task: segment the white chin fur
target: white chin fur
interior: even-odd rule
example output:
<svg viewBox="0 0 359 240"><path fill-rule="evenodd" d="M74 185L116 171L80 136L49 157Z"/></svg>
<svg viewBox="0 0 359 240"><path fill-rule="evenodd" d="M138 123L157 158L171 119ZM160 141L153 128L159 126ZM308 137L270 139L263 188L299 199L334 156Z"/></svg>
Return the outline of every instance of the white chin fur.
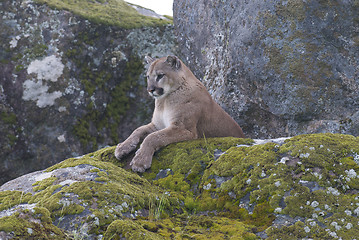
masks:
<svg viewBox="0 0 359 240"><path fill-rule="evenodd" d="M159 95L151 93L148 94L155 99L159 99L159 98L163 97L163 95Z"/></svg>

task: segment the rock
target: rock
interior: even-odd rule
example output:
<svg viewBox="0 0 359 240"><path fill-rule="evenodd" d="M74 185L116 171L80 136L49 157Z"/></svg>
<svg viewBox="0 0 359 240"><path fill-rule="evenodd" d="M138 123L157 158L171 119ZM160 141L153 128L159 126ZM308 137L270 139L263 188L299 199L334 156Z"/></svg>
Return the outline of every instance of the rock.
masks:
<svg viewBox="0 0 359 240"><path fill-rule="evenodd" d="M254 138L265 138L291 136L306 133L333 132L359 135L359 74L359 40L358 1L298 1L294 0L256 1L246 1L232 0L220 1L190 0L188 1L174 1L174 22L178 45L179 55L185 62L204 83L213 97L241 125L248 136Z"/></svg>
<svg viewBox="0 0 359 240"><path fill-rule="evenodd" d="M6 183L0 187L0 236L4 239L39 239L43 238L60 239L82 238L91 239L112 239L114 235L119 239L163 239L196 237L206 239L222 239L226 238L243 239L354 239L358 233L356 226L359 219L359 139L350 135L332 134L299 135L285 140L254 141L250 139L222 138L188 141L170 145L156 153L150 170L140 175L126 170L128 162L118 162L114 156L114 147L108 147L80 157L67 159L45 170L32 173ZM218 157L214 152L223 153Z"/></svg>
<svg viewBox="0 0 359 240"><path fill-rule="evenodd" d="M145 88L143 57L148 54L159 56L172 53L174 48L173 27L168 20L149 18L139 14L133 7L120 0L109 0L106 4L101 1L79 1L69 7L66 2L56 1L7 1L0 1L0 136L0 184L23 174L48 167L68 157L81 155L109 145L114 145L128 136L136 127L150 121L153 101L148 95ZM116 14L118 20L110 14ZM83 9L91 9L84 13Z"/></svg>

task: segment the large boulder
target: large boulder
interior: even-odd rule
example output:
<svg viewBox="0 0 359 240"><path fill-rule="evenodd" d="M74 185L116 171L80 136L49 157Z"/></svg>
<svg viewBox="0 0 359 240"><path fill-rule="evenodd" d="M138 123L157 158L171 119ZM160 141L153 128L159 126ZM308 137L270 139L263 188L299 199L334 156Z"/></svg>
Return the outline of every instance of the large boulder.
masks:
<svg viewBox="0 0 359 240"><path fill-rule="evenodd" d="M155 155L151 169L141 175L128 171L128 160L119 163L114 156L114 147L109 147L80 157L67 159L45 170L32 173L8 182L0 187L0 239L199 239L355 239L358 234L357 224L359 220L359 139L350 135L330 134L313 134L278 139L260 140L225 138L203 139L172 144L162 149Z"/></svg>
<svg viewBox="0 0 359 240"><path fill-rule="evenodd" d="M322 1L318 0L302 1L295 0L253 1L228 0L224 1L188 0L186 1L174 1L174 22L178 45L179 55L205 84L214 98L236 119L248 136L261 138L289 136L305 133L332 132L359 135L359 22L359 1Z"/></svg>
<svg viewBox="0 0 359 240"><path fill-rule="evenodd" d="M66 158L90 152L107 145L112 145L126 138L136 127L150 121L153 101L148 95L145 89L143 58L147 53L156 56L172 53L174 44L173 27L168 19L147 17L137 13L136 9L121 0L99 1L20 1L6 0L0 2L0 138L0 184L28 172L45 168Z"/></svg>

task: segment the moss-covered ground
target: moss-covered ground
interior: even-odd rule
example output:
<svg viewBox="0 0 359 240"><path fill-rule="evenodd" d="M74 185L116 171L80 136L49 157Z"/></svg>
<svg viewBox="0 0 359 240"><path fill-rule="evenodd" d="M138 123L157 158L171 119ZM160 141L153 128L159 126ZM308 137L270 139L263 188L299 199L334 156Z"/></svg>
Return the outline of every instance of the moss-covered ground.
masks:
<svg viewBox="0 0 359 240"><path fill-rule="evenodd" d="M250 139L221 138L197 140L173 144L155 153L151 169L140 175L125 169L128 162L118 162L113 155L114 147L105 148L78 158L70 158L46 170L49 177L33 183L32 191L0 191L0 230L17 239L52 236L59 239L100 236L104 239L240 239L354 239L358 233L357 225L359 220L359 138L348 135L332 134L298 135L287 140L283 144L271 143L257 145ZM77 167L88 171L81 173L84 180L78 180L63 184L63 175L56 174L56 170L76 171Z"/></svg>
<svg viewBox="0 0 359 240"><path fill-rule="evenodd" d="M121 0L100 0L96 1L80 0L35 0L35 2L48 5L53 8L60 9L68 10L89 20L93 22L107 25L116 26L123 28L129 29L142 27L149 26L157 26L161 25L172 24L172 20L159 19L145 16L140 14L132 7L128 5L125 1Z"/></svg>

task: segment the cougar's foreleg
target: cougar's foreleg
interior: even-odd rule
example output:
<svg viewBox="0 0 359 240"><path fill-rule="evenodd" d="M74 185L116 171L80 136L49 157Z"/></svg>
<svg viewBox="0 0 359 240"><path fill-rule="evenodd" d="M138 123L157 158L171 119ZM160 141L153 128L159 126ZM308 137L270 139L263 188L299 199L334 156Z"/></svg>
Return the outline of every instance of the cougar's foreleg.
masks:
<svg viewBox="0 0 359 240"><path fill-rule="evenodd" d="M115 157L120 160L122 158L126 155L135 150L140 141L146 137L148 135L156 131L156 128L153 123L151 123L140 127L133 131L133 133L123 142L118 144L115 151Z"/></svg>

